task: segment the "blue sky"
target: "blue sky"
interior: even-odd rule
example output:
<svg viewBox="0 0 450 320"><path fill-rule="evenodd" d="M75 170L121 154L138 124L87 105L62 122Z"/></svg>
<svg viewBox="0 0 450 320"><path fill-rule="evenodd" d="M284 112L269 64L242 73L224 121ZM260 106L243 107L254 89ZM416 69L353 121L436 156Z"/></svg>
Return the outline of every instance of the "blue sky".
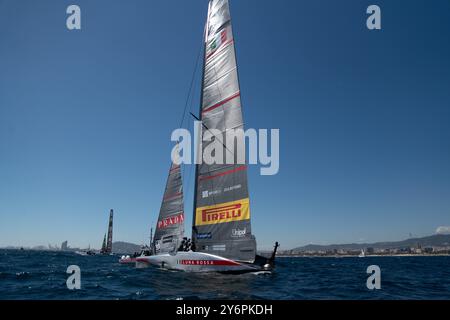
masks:
<svg viewBox="0 0 450 320"><path fill-rule="evenodd" d="M450 3L445 0L431 1L275 1L250 0L231 2L242 98L246 128L280 128L280 173L275 176L259 176L259 166L250 167L249 176L253 230L260 248L269 248L276 239L285 249L304 244L391 240L432 234L437 227L450 225ZM156 222L170 159L170 134L179 124L202 36L207 0L177 1L122 1L0 0L0 246L15 245L59 244L65 239L73 246L100 246L106 228L109 209L115 208L114 239L141 243L148 238L150 226ZM77 3L82 9L82 31L67 31L65 24L67 5ZM378 4L382 11L382 31L367 31L365 10L369 4ZM187 166L185 176L187 227L190 234L193 181ZM197 73L191 109L197 112L200 80Z"/></svg>

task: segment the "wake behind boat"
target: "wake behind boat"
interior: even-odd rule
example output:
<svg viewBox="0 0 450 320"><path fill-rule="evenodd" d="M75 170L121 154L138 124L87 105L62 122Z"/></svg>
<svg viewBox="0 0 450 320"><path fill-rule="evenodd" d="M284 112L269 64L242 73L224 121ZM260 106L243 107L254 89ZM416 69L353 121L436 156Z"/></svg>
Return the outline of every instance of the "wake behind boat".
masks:
<svg viewBox="0 0 450 320"><path fill-rule="evenodd" d="M233 164L196 164L192 241L184 238L184 211L183 192L180 166L173 163L171 165L152 245L152 255L136 257L136 266L153 265L168 269L195 272L252 272L272 269L278 245L276 242L271 258L260 257L256 253L256 239L251 232L250 205L247 178L247 165L238 164L236 153L229 150L223 142L222 154L229 152L234 160ZM211 136L213 129L222 133L235 128L244 129L233 34L228 0L210 0L204 37L203 68L200 110L198 118L206 130L205 135ZM202 143L202 155L209 143Z"/></svg>
<svg viewBox="0 0 450 320"><path fill-rule="evenodd" d="M361 258L366 256L365 255L364 249L362 249L360 254L357 256Z"/></svg>
<svg viewBox="0 0 450 320"><path fill-rule="evenodd" d="M75 254L83 256L92 256L97 254L94 251L90 250L77 250L79 251L75 251Z"/></svg>

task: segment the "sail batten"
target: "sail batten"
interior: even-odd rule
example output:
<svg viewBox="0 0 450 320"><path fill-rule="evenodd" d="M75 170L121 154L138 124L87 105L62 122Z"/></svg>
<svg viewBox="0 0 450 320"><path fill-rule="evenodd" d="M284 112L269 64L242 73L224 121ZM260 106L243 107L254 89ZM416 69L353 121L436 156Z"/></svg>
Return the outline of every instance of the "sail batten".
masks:
<svg viewBox="0 0 450 320"><path fill-rule="evenodd" d="M227 150L226 141L222 141L224 160L226 154L231 152L234 159L234 163L212 164L203 163L196 166L193 230L192 235L197 251L215 254L238 261L246 261L253 262L256 254L256 242L254 237L251 233L250 214L250 205L247 182L247 165L238 162L235 150ZM235 128L243 129L244 124L242 116L241 103L241 93L239 85L233 34L228 0L211 0L209 4L207 24L205 32L205 47L203 61L203 71L200 110L200 118L204 126L208 128L202 135L211 139L212 134L210 130L215 129L222 133ZM216 138L206 142L202 142L202 153Z"/></svg>

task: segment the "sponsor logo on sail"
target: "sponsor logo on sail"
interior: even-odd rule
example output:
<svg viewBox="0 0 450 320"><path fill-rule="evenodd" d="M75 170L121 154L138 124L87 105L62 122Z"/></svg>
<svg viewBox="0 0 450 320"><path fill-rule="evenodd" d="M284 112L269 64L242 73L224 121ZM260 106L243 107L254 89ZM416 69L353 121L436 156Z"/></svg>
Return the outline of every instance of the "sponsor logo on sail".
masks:
<svg viewBox="0 0 450 320"><path fill-rule="evenodd" d="M179 213L181 214L174 215L163 219L158 221L157 226L158 229L160 229L175 225L182 223L184 220L184 213Z"/></svg>
<svg viewBox="0 0 450 320"><path fill-rule="evenodd" d="M246 228L242 229L232 229L232 233L231 236L234 237L244 237L246 234Z"/></svg>
<svg viewBox="0 0 450 320"><path fill-rule="evenodd" d="M211 239L212 237L211 233L210 232L208 233L198 233L196 237L198 239Z"/></svg>
<svg viewBox="0 0 450 320"><path fill-rule="evenodd" d="M206 191L202 191L202 198L206 198L210 196L214 196L220 194L221 192L221 190L212 190L214 191L204 190Z"/></svg>
<svg viewBox="0 0 450 320"><path fill-rule="evenodd" d="M218 189L216 190L205 190L201 192L202 196L202 198L207 198L210 196L214 196L218 195L222 193L222 189ZM241 188L243 186L240 184L236 185L227 187L224 187L223 190L224 193L236 190Z"/></svg>
<svg viewBox="0 0 450 320"><path fill-rule="evenodd" d="M231 186L230 187L226 187L224 188L224 192L227 192L239 189L243 186L240 184L237 185Z"/></svg>
<svg viewBox="0 0 450 320"><path fill-rule="evenodd" d="M236 221L246 220L250 219L249 202L249 198L239 200L210 206L201 207L196 209L196 225L205 225L221 223Z"/></svg>

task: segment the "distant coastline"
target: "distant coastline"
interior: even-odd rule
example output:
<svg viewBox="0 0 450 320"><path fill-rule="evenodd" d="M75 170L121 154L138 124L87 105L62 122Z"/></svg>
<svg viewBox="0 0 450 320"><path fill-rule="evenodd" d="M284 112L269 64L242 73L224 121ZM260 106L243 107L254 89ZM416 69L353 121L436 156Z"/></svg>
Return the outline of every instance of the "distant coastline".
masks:
<svg viewBox="0 0 450 320"><path fill-rule="evenodd" d="M288 250L280 250L277 256L294 257L357 257L361 255L362 257L401 256L445 256L450 255L450 234L437 234L420 238L412 238L400 241L389 242L340 244L322 245L316 245L312 244Z"/></svg>
<svg viewBox="0 0 450 320"><path fill-rule="evenodd" d="M89 247L82 249L83 248L69 247L68 242L64 241L61 246L54 245L50 245L46 246L40 245L31 247L11 246L0 247L0 250L23 250L30 251L30 250L34 251L67 252L88 251L92 251L98 254L101 250ZM114 255L115 254L131 254L140 251L141 245L120 241L115 241L112 245Z"/></svg>
<svg viewBox="0 0 450 320"><path fill-rule="evenodd" d="M293 254L277 253L277 258L361 258L354 254L353 255L347 254L343 255L325 254ZM410 253L412 254L374 254L366 255L362 258L385 257L435 257L450 256L450 253L444 253L416 254ZM67 250L65 251L46 248L26 248L14 247L10 246L8 247L0 247L0 250L28 251L56 252L67 253L75 253L77 250ZM270 257L271 252L266 251L262 251L257 253L263 256ZM114 255L124 254L124 252L113 252ZM125 253L129 254L132 252L127 252Z"/></svg>
<svg viewBox="0 0 450 320"><path fill-rule="evenodd" d="M338 258L351 257L357 257L362 254L365 257L381 257L386 256L390 257L395 256L401 257L420 256L426 257L437 256L446 256L450 255L450 234L437 234L420 238L412 238L400 241L392 242L362 243L318 245L312 244L287 250L278 250L277 257L334 257ZM99 251L91 248L85 249L73 248L69 247L66 240L59 246L55 245L28 247L11 246L0 248L2 249L50 251L69 252L74 252L80 250L88 250ZM141 246L136 244L116 240L113 244L113 253L118 254L131 254L140 251ZM258 253L265 256L269 256L273 251L267 250L260 250Z"/></svg>

